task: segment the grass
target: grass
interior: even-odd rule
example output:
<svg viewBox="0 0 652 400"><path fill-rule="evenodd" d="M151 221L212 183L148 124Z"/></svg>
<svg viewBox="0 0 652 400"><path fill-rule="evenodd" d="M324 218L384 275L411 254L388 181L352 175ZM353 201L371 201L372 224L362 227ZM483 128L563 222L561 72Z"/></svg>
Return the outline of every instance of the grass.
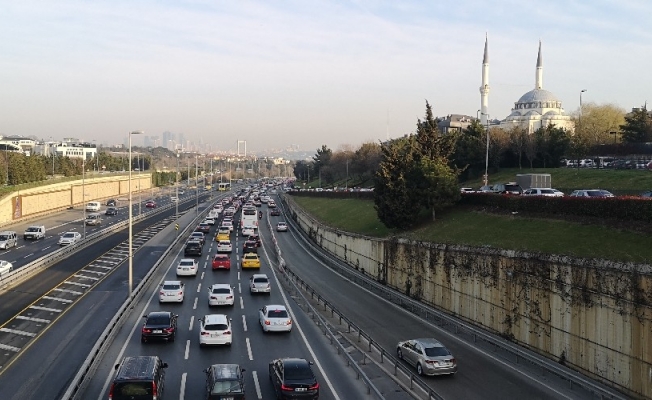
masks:
<svg viewBox="0 0 652 400"><path fill-rule="evenodd" d="M564 255L586 258L598 258L630 262L652 262L652 248L649 235L594 225L585 225L567 221L517 217L489 214L457 208L445 213L440 213L436 223L428 222L415 230L397 234L411 239L441 243L452 243ZM325 224L338 229L374 237L387 237L396 233L385 227L377 218L373 202L359 199L327 199L298 196L293 198L297 204Z"/></svg>
<svg viewBox="0 0 652 400"><path fill-rule="evenodd" d="M550 168L546 169L540 168L530 169L516 169L503 169L493 174L489 174L490 184L503 182L516 181L516 174L542 173L551 175L552 187L568 193L576 189L592 189L597 188L609 190L617 194L639 194L644 191L652 190L652 172L645 170L621 170L581 168ZM482 186L482 177L464 182L461 186L478 188Z"/></svg>

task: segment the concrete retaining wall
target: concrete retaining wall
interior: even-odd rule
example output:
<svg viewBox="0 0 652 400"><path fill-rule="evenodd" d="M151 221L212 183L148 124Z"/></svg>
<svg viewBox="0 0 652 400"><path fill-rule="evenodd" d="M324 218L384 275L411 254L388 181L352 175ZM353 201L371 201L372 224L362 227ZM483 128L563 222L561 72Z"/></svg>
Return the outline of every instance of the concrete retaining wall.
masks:
<svg viewBox="0 0 652 400"><path fill-rule="evenodd" d="M286 195L293 217L315 242L381 282L426 303L497 333L533 350L637 396L652 398L652 269L650 265L618 263L594 259L577 259L486 248L451 246L398 239L383 240L342 232L322 225L301 209Z"/></svg>

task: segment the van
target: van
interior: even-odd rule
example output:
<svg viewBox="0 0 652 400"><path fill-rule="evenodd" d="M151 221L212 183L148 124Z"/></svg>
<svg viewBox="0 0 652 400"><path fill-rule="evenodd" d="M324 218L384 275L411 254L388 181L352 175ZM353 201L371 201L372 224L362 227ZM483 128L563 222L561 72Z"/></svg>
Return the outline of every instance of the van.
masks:
<svg viewBox="0 0 652 400"><path fill-rule="evenodd" d="M88 202L86 205L86 211L89 212L99 212L101 208L101 204L102 203L93 201L94 202Z"/></svg>
<svg viewBox="0 0 652 400"><path fill-rule="evenodd" d="M17 245L17 233L14 231L4 231L0 232L0 249L2 249L6 250Z"/></svg>
<svg viewBox="0 0 652 400"><path fill-rule="evenodd" d="M24 232L23 236L23 240L35 240L44 239L45 237L46 230L45 226L41 225L32 225L34 226L29 226Z"/></svg>
<svg viewBox="0 0 652 400"><path fill-rule="evenodd" d="M96 213L94 213L86 216L85 224L88 225L94 225L92 226L100 225L101 223L101 215Z"/></svg>
<svg viewBox="0 0 652 400"><path fill-rule="evenodd" d="M164 369L168 367L167 363L162 362L158 356L138 356L134 357L124 357L122 361L114 367L117 371L112 383L109 394L109 400L130 400L134 399L143 400L154 400L162 398L164 390L164 381L165 373Z"/></svg>

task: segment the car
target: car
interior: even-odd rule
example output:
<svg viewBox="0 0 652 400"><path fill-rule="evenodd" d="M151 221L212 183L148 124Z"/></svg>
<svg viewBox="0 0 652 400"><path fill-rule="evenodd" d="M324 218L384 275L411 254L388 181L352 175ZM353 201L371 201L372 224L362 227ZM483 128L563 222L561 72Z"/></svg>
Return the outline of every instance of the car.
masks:
<svg viewBox="0 0 652 400"><path fill-rule="evenodd" d="M203 246L205 243L205 235L204 233L199 231L195 231L190 234L189 241L191 240L195 240L199 241Z"/></svg>
<svg viewBox="0 0 652 400"><path fill-rule="evenodd" d="M258 246L256 242L251 240L248 240L244 242L243 247L243 254L248 253L257 253L258 249Z"/></svg>
<svg viewBox="0 0 652 400"><path fill-rule="evenodd" d="M4 274L6 274L12 271L13 269L13 264L10 262L3 260L1 261L0 262L0 276Z"/></svg>
<svg viewBox="0 0 652 400"><path fill-rule="evenodd" d="M105 211L105 215L109 216L113 216L118 215L118 209L114 207L108 207Z"/></svg>
<svg viewBox="0 0 652 400"><path fill-rule="evenodd" d="M550 188L531 188L523 191L523 196L533 196L554 197L562 197L564 196L563 192Z"/></svg>
<svg viewBox="0 0 652 400"><path fill-rule="evenodd" d="M499 184L493 185L492 190L493 193L501 194L514 195L518 195L522 194L523 190L520 185L514 182L509 182L511 183Z"/></svg>
<svg viewBox="0 0 652 400"><path fill-rule="evenodd" d="M202 254L202 245L200 241L196 240L191 240L186 243L186 245L184 249L184 256L201 256Z"/></svg>
<svg viewBox="0 0 652 400"><path fill-rule="evenodd" d="M184 258L179 261L176 268L176 276L196 276L198 271L198 262L194 259L188 259Z"/></svg>
<svg viewBox="0 0 652 400"><path fill-rule="evenodd" d="M240 236L247 237L255 233L256 230L255 227L249 226L242 227Z"/></svg>
<svg viewBox="0 0 652 400"><path fill-rule="evenodd" d="M179 195L184 195L185 191L181 189L179 189L178 192Z"/></svg>
<svg viewBox="0 0 652 400"><path fill-rule="evenodd" d="M248 239L246 239L250 241L254 241L256 242L258 247L261 247L261 240L259 235L257 234L253 234L255 235L250 235Z"/></svg>
<svg viewBox="0 0 652 400"><path fill-rule="evenodd" d="M164 369L168 367L167 363L162 362L158 356L129 356L123 358L119 364L115 365L116 374L110 387L109 396L109 400L128 400L137 399L148 400L161 399L164 393L165 384L164 383L165 373Z"/></svg>
<svg viewBox="0 0 652 400"><path fill-rule="evenodd" d="M4 231L0 232L0 249L8 250L9 248L18 246L17 245L17 233L14 231Z"/></svg>
<svg viewBox="0 0 652 400"><path fill-rule="evenodd" d="M276 230L278 232L284 232L288 231L288 226L286 222L281 221L277 223Z"/></svg>
<svg viewBox="0 0 652 400"><path fill-rule="evenodd" d="M588 190L574 190L570 195L570 197L577 197L598 198L602 198L613 197L613 194L607 191L599 189L590 189Z"/></svg>
<svg viewBox="0 0 652 400"><path fill-rule="evenodd" d="M86 211L89 212L100 212L101 208L101 204L100 202L92 201L93 202L88 202L85 207Z"/></svg>
<svg viewBox="0 0 652 400"><path fill-rule="evenodd" d="M208 345L232 345L232 334L231 321L225 314L209 314L199 320L200 327L199 340L200 347Z"/></svg>
<svg viewBox="0 0 652 400"><path fill-rule="evenodd" d="M268 202L268 208L272 209L277 208L277 206L275 202L271 200L269 201Z"/></svg>
<svg viewBox="0 0 652 400"><path fill-rule="evenodd" d="M157 206L156 202L152 201L154 200L150 200L146 202L145 207L148 208L156 208Z"/></svg>
<svg viewBox="0 0 652 400"><path fill-rule="evenodd" d="M212 262L212 268L213 270L222 269L230 270L231 264L230 258L228 255L224 254L216 254L213 259Z"/></svg>
<svg viewBox="0 0 652 400"><path fill-rule="evenodd" d="M110 199L106 201L106 206L115 207L117 206L117 200L113 199Z"/></svg>
<svg viewBox="0 0 652 400"><path fill-rule="evenodd" d="M283 358L272 360L269 364L269 376L277 398L280 399L319 399L319 384L311 368L312 362L299 358Z"/></svg>
<svg viewBox="0 0 652 400"><path fill-rule="evenodd" d="M63 246L71 245L76 243L81 240L82 236L79 232L65 232L60 238L58 242L58 245Z"/></svg>
<svg viewBox="0 0 652 400"><path fill-rule="evenodd" d="M254 199L253 204L256 207L260 207L262 206L262 202L259 200L255 200Z"/></svg>
<svg viewBox="0 0 652 400"><path fill-rule="evenodd" d="M219 229L215 237L215 240L218 242L224 240L230 240L230 233L228 230L228 228L223 229L225 230Z"/></svg>
<svg viewBox="0 0 652 400"><path fill-rule="evenodd" d="M259 269L261 265L260 260L257 254L255 253L245 253L242 257L241 266L243 269L248 268L254 268Z"/></svg>
<svg viewBox="0 0 652 400"><path fill-rule="evenodd" d="M234 228L232 220L227 220L225 216L221 224L221 227L226 227L228 228L230 232L232 232Z"/></svg>
<svg viewBox="0 0 652 400"><path fill-rule="evenodd" d="M183 302L185 295L185 284L180 281L164 281L159 292L159 302Z"/></svg>
<svg viewBox="0 0 652 400"><path fill-rule="evenodd" d="M151 312L147 315L144 315L145 321L141 329L141 342L146 342L155 339L166 340L170 342L174 342L176 335L177 321L178 315L172 313L167 311L157 311L155 312Z"/></svg>
<svg viewBox="0 0 652 400"><path fill-rule="evenodd" d="M468 187L461 187L460 190L461 194L469 193L473 193L477 192L472 188Z"/></svg>
<svg viewBox="0 0 652 400"><path fill-rule="evenodd" d="M177 196L170 196L170 201L173 203L177 203L179 199L178 198Z"/></svg>
<svg viewBox="0 0 652 400"><path fill-rule="evenodd" d="M652 191L648 191L641 193L640 197L647 199L652 199Z"/></svg>
<svg viewBox="0 0 652 400"><path fill-rule="evenodd" d="M207 223L202 222L197 226L195 230L196 232L200 232L206 234L208 234L210 231L210 225Z"/></svg>
<svg viewBox="0 0 652 400"><path fill-rule="evenodd" d="M214 364L203 371L206 373L206 394L205 398L208 400L221 400L226 399L241 400L245 400L245 383L243 374L246 370L237 364Z"/></svg>
<svg viewBox="0 0 652 400"><path fill-rule="evenodd" d="M251 276L249 281L250 293L254 294L255 293L264 293L271 294L271 285L269 279L266 274L255 274Z"/></svg>
<svg viewBox="0 0 652 400"><path fill-rule="evenodd" d="M23 240L32 240L45 239L46 229L44 225L32 225L34 226L29 226L24 232L23 236Z"/></svg>
<svg viewBox="0 0 652 400"><path fill-rule="evenodd" d="M281 212L279 208L274 208L270 211L270 215L273 216L280 216L281 214Z"/></svg>
<svg viewBox="0 0 652 400"><path fill-rule="evenodd" d="M415 367L419 375L451 375L457 373L457 363L455 359L448 349L436 339L428 338L422 338L409 340L399 342L397 346L397 357L405 361Z"/></svg>
<svg viewBox="0 0 652 400"><path fill-rule="evenodd" d="M259 310L259 323L264 333L271 332L290 332L292 329L292 321L286 308L282 305L267 305L260 309Z"/></svg>
<svg viewBox="0 0 652 400"><path fill-rule="evenodd" d="M215 219L211 217L206 217L203 223L208 225L211 226L215 225Z"/></svg>
<svg viewBox="0 0 652 400"><path fill-rule="evenodd" d="M101 215L97 213L92 213L87 215L85 220L85 224L89 226L94 226L101 225Z"/></svg>
<svg viewBox="0 0 652 400"><path fill-rule="evenodd" d="M209 293L208 298L208 302L209 306L228 305L233 306L234 302L234 293L233 288L228 284L213 284L208 290Z"/></svg>
<svg viewBox="0 0 652 400"><path fill-rule="evenodd" d="M231 244L230 240L220 240L217 245L217 253L231 253L233 250L232 244Z"/></svg>

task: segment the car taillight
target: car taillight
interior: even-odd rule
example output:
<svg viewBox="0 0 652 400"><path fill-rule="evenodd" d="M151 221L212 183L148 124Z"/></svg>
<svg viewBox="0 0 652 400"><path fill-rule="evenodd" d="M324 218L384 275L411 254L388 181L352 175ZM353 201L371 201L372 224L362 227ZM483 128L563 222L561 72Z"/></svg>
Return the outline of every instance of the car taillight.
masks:
<svg viewBox="0 0 652 400"><path fill-rule="evenodd" d="M456 364L456 360L453 358L449 360L451 363Z"/></svg>
<svg viewBox="0 0 652 400"><path fill-rule="evenodd" d="M226 299L231 299L234 297L231 295L227 296L226 295Z"/></svg>
<svg viewBox="0 0 652 400"><path fill-rule="evenodd" d="M294 388L287 386L283 384L281 386L281 390L288 391L294 391Z"/></svg>
<svg viewBox="0 0 652 400"><path fill-rule="evenodd" d="M438 365L438 362L433 360L426 360L426 363L429 364L434 365Z"/></svg>
<svg viewBox="0 0 652 400"><path fill-rule="evenodd" d="M202 331L200 334L201 336L210 335L210 333L208 332Z"/></svg>
<svg viewBox="0 0 652 400"><path fill-rule="evenodd" d="M290 319L289 318L286 324L289 325L291 325L292 324L292 320Z"/></svg>
<svg viewBox="0 0 652 400"><path fill-rule="evenodd" d="M109 395L109 400L113 400L113 393L115 384L112 384L110 388Z"/></svg>
<svg viewBox="0 0 652 400"><path fill-rule="evenodd" d="M209 297L213 300L217 300L217 297L213 296Z"/></svg>
<svg viewBox="0 0 652 400"><path fill-rule="evenodd" d="M151 329L146 328L142 328L142 332L145 333L151 333Z"/></svg>
<svg viewBox="0 0 652 400"><path fill-rule="evenodd" d="M174 330L174 328L172 327L168 328L164 328L163 330L168 333L173 332Z"/></svg>
<svg viewBox="0 0 652 400"><path fill-rule="evenodd" d="M309 390L318 390L319 388L319 384L317 381L315 384L309 387Z"/></svg>
<svg viewBox="0 0 652 400"><path fill-rule="evenodd" d="M225 335L231 335L231 331L229 330L225 331L222 333Z"/></svg>
<svg viewBox="0 0 652 400"><path fill-rule="evenodd" d="M160 291L160 293L158 293L162 296L166 294L165 293L164 291Z"/></svg>
<svg viewBox="0 0 652 400"><path fill-rule="evenodd" d="M179 295L180 295L180 296L184 294L183 291L181 291L177 294Z"/></svg>
<svg viewBox="0 0 652 400"><path fill-rule="evenodd" d="M153 381L152 384L152 393L153 395L152 400L156 400L158 399L157 392L157 387L156 382Z"/></svg>
<svg viewBox="0 0 652 400"><path fill-rule="evenodd" d="M264 323L266 325L270 325L271 324L269 320L265 320Z"/></svg>

